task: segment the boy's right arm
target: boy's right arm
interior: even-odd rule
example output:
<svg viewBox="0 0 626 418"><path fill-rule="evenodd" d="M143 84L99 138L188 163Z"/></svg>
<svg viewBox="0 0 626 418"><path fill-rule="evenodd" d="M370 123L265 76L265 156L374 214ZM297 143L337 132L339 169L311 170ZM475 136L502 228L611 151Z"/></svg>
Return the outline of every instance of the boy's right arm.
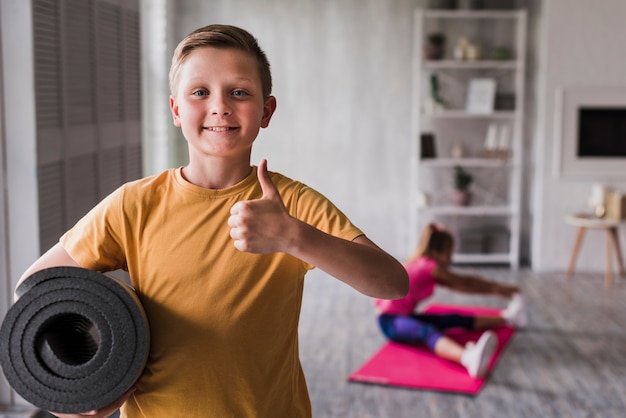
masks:
<svg viewBox="0 0 626 418"><path fill-rule="evenodd" d="M36 272L47 268L64 266L81 267L66 251L60 243L57 243L32 264L23 274L19 280L17 286L18 286L27 278ZM18 296L13 296L16 301Z"/></svg>

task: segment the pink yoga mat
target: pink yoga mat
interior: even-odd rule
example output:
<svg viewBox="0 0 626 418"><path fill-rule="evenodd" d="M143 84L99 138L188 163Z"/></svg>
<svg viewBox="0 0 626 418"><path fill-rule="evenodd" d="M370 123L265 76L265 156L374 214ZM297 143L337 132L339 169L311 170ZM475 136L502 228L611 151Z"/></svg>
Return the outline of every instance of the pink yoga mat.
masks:
<svg viewBox="0 0 626 418"><path fill-rule="evenodd" d="M470 377L465 368L455 363L436 356L423 345L405 345L392 342L387 342L381 349L348 377L349 381L431 390L462 393L476 395L485 383L485 379L477 379ZM487 315L499 313L498 309L478 307L441 305L431 305L424 311L432 313L465 313ZM504 348L514 333L514 328L508 326L492 330L498 337L498 347L488 369L493 369ZM476 341L483 331L469 331L461 329L453 329L445 333L458 342L464 344L469 341Z"/></svg>

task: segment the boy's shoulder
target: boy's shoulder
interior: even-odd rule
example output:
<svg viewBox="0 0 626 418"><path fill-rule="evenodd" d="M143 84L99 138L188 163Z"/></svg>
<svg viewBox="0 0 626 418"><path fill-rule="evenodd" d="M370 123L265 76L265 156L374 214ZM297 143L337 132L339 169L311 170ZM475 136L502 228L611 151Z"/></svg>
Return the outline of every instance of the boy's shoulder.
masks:
<svg viewBox="0 0 626 418"><path fill-rule="evenodd" d="M147 176L137 179L129 181L122 185L121 188L128 190L136 190L156 188L167 184L175 180L176 174L175 175L176 169L174 168L170 168L159 173Z"/></svg>
<svg viewBox="0 0 626 418"><path fill-rule="evenodd" d="M175 169L171 168L160 173L140 178L135 180L129 181L119 187L118 191L123 198L135 200L144 198L149 199L159 193L164 193L175 180Z"/></svg>
<svg viewBox="0 0 626 418"><path fill-rule="evenodd" d="M294 179L282 173L278 172L269 171L270 178L276 187L280 192L285 191L292 191L300 193L302 192L309 191L315 193L320 193L314 189L303 182L299 180Z"/></svg>

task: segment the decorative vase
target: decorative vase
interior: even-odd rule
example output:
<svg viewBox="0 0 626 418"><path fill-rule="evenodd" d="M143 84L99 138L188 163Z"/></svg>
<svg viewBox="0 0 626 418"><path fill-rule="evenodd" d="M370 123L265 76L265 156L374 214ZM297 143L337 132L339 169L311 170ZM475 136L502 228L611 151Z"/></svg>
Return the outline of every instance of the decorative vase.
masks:
<svg viewBox="0 0 626 418"><path fill-rule="evenodd" d="M472 196L470 191L468 190L464 190L454 189L453 196L452 194L453 201L456 206L468 206L470 205Z"/></svg>
<svg viewBox="0 0 626 418"><path fill-rule="evenodd" d="M445 52L446 38L444 34L438 33L432 33L427 36L426 41L424 44L424 55L425 59L430 60L441 60L444 56Z"/></svg>
<svg viewBox="0 0 626 418"><path fill-rule="evenodd" d="M426 59L431 60L440 60L443 58L444 52L444 46L442 45L431 43L427 43L424 48L424 55Z"/></svg>

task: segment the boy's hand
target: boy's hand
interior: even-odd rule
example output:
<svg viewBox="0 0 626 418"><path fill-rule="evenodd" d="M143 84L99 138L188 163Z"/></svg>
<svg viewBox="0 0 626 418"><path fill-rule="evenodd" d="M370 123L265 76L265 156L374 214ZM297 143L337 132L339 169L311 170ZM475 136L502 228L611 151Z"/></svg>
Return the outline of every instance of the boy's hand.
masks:
<svg viewBox="0 0 626 418"><path fill-rule="evenodd" d="M278 192L267 171L267 161L262 159L257 172L263 195L260 199L237 202L231 209L231 215L228 220L228 224L231 228L230 234L236 248L241 251L263 254L277 252L285 252L290 240L289 227L290 223L293 219L288 213Z"/></svg>

